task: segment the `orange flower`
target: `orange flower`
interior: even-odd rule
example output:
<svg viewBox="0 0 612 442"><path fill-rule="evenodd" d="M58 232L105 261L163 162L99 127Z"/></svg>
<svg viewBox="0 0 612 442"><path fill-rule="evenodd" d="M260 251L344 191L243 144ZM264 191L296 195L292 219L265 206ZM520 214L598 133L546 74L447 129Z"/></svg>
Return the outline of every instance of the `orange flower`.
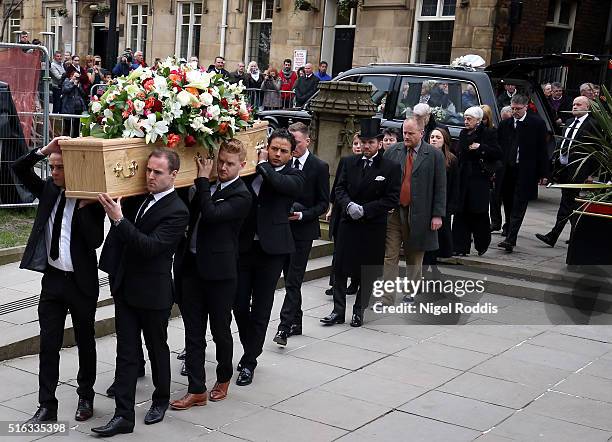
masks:
<svg viewBox="0 0 612 442"><path fill-rule="evenodd" d="M199 97L199 92L197 88L191 87L187 87L184 89L193 95L197 97L198 95Z"/></svg>
<svg viewBox="0 0 612 442"><path fill-rule="evenodd" d="M222 122L219 124L219 128L218 130L219 134L224 135L227 133L229 126L230 125L226 122Z"/></svg>
<svg viewBox="0 0 612 442"><path fill-rule="evenodd" d="M175 82L179 82L181 80L181 76L177 74L169 74L168 78L172 81Z"/></svg>
<svg viewBox="0 0 612 442"><path fill-rule="evenodd" d="M169 134L167 138L167 146L170 148L175 148L181 140L181 138L179 135L175 134Z"/></svg>

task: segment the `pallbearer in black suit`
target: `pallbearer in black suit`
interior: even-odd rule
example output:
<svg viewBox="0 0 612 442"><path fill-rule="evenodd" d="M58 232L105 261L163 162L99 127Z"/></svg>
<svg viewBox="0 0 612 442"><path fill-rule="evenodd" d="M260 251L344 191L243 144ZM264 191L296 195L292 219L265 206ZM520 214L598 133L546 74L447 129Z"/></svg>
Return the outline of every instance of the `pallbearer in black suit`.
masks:
<svg viewBox="0 0 612 442"><path fill-rule="evenodd" d="M230 326L237 285L239 244L238 239L241 225L249 212L251 204L251 194L238 174L246 164L246 149L239 140L231 140L220 145L217 161L217 182L213 186L209 181L213 165L212 160L197 159L198 176L195 181L196 191L190 206L190 223L186 238L180 245L175 258L174 274L177 285L181 285L179 302L185 327L185 361L189 382L188 392L181 399L172 401L170 405L173 409L184 410L196 405L205 405L208 399L215 402L226 398L232 371L233 341ZM216 347L217 370L216 383L207 397L205 370L206 329L208 320Z"/></svg>
<svg viewBox="0 0 612 442"><path fill-rule="evenodd" d="M35 150L16 160L12 167L15 173L28 190L40 200L33 227L20 266L22 268L44 273L38 308L40 331L39 374L39 409L27 424L56 421L58 403L55 393L59 377L59 365L66 315L70 309L79 358L78 385L77 392L79 399L75 419L80 422L88 419L93 415L94 386L96 375L96 351L94 321L99 289L96 249L101 245L104 237L104 212L98 203L65 197L63 160L58 141L65 137L58 137L41 149ZM33 166L48 156L51 177L43 181L33 170Z"/></svg>
<svg viewBox="0 0 612 442"><path fill-rule="evenodd" d="M341 217L336 244L334 270L335 279L334 288L334 308L331 314L321 319L322 324L329 325L344 323L345 319L347 277L358 278L361 274L361 290L354 303L351 325L357 327L362 326L364 309L368 307L373 281L376 275L374 271L376 266L382 266L385 254L385 243L388 212L398 206L401 181L401 169L399 164L384 158L379 150L382 144L379 128L380 119L361 119L361 128L362 156L357 155L345 158L336 189L336 203L341 209Z"/></svg>
<svg viewBox="0 0 612 442"><path fill-rule="evenodd" d="M100 194L98 198L113 224L105 242L100 261L100 268L109 274L111 290L114 299L117 340L117 349L115 379L115 415L106 425L91 429L95 433L106 436L132 432L135 420L134 410L136 384L139 366L138 348L141 330L151 361L152 376L155 390L152 396L152 404L144 419L145 424L153 424L163 420L170 398L170 356L167 341L167 327L173 301L174 287L171 273L173 256L189 222L189 211L174 189L174 182L180 166L180 161L176 151L164 148L153 150L148 159L145 173L149 195L127 199L121 208L121 197L115 202L106 194Z"/></svg>
<svg viewBox="0 0 612 442"><path fill-rule="evenodd" d="M305 182L303 191L295 201L289 215L290 224L295 244L295 252L291 254L285 262L283 269L286 294L280 314L280 322L274 342L283 346L287 344L287 338L292 335L298 335L302 333L301 287L313 241L320 237L319 217L325 213L329 204L329 166L308 150L310 144L309 129L305 124L300 122L290 125L289 130L296 140L296 147L293 153L292 166L304 172Z"/></svg>
<svg viewBox="0 0 612 442"><path fill-rule="evenodd" d="M285 261L295 248L288 217L293 203L301 194L304 186L304 174L289 164L296 146L295 137L285 129L277 129L269 136L267 148L260 151L256 175L244 178L253 198L253 203L249 214L242 227L240 234L240 245L238 291L233 309L244 353L238 365L239 375L235 384L243 386L251 383L257 363L257 357L261 354L273 304L275 290Z"/></svg>
<svg viewBox="0 0 612 442"><path fill-rule="evenodd" d="M584 150L580 148L580 143L588 141L594 130L594 120L589 114L590 100L583 96L579 96L574 99L572 111L573 117L566 121L566 127L559 145L559 150L555 153L553 165L555 181L564 184L581 184L593 179L589 176L597 170L592 161L585 161L584 165L578 167L585 154ZM561 199L555 224L550 232L546 234L539 234L534 235L552 248L569 220L573 229L576 219L572 212L577 209L579 205L575 200L579 195L580 189L565 189L561 190Z"/></svg>

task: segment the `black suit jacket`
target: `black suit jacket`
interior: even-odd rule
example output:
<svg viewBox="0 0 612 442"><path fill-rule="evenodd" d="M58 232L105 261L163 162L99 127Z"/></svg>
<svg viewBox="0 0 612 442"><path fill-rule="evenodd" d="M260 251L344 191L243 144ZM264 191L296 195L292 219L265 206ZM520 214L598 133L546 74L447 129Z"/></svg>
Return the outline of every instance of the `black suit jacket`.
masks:
<svg viewBox="0 0 612 442"><path fill-rule="evenodd" d="M61 192L60 188L54 184L52 178L43 181L32 169L34 165L45 157L37 154L35 150L14 161L12 166L16 175L33 195L39 199L39 204L34 224L19 268L42 272L48 268L48 255L46 247L46 226L55 204ZM96 249L102 244L104 237L104 211L98 203L90 204L80 209L78 199L74 211L71 227L70 250L76 284L88 296L99 297L99 287Z"/></svg>
<svg viewBox="0 0 612 442"><path fill-rule="evenodd" d="M556 181L566 183L584 183L589 176L595 173L597 169L597 165L595 161L591 159L587 160L581 167L580 163L585 154L585 149L580 146L581 143L592 141L588 138L593 135L595 130L595 120L589 114L577 131L570 146L569 153L569 164L565 166L560 164L560 149L563 142L566 129L575 121L574 117L567 119L561 133L561 138L558 139L557 145L557 149L554 154L552 163L553 167L553 175Z"/></svg>
<svg viewBox="0 0 612 442"><path fill-rule="evenodd" d="M299 197L303 189L305 180L303 172L293 168L287 164L284 168L277 172L271 164L266 161L257 165L257 174L245 177L245 182L253 198L253 202L250 212L241 229L240 236L240 253L248 252L252 248L255 232L259 237L260 245L264 252L273 255L294 253L295 249L293 237L289 223L289 213L294 201ZM254 193L251 185L253 181L259 174L264 178L258 196Z"/></svg>
<svg viewBox="0 0 612 442"><path fill-rule="evenodd" d="M303 190L294 203L297 203L305 209L295 209L302 212L302 219L290 223L294 239L299 240L313 240L320 237L320 230L319 217L326 212L329 205L329 168L328 164L310 152L302 170L305 177L305 182Z"/></svg>
<svg viewBox="0 0 612 442"><path fill-rule="evenodd" d="M173 255L189 221L188 209L175 191L162 198L150 207L135 225L134 221L138 211L146 196L135 197L125 200L123 206L124 220L117 226L111 227L101 254L100 268L109 274L110 278L112 295L122 297L129 306L146 309L168 309L172 307L174 290L171 272Z"/></svg>
<svg viewBox="0 0 612 442"><path fill-rule="evenodd" d="M510 118L501 122L498 129L498 138L504 157L506 167L513 167L516 163L515 151L512 146L515 140L519 148L519 158L517 183L520 197L524 199L532 199L537 197L537 188L539 179L549 176L549 160L546 141L547 131L545 122L538 116L528 111L524 120L518 123L514 130L514 119Z"/></svg>
<svg viewBox="0 0 612 442"><path fill-rule="evenodd" d="M211 196L209 179L198 177L195 181L196 191L190 205L190 219L189 228L179 247L175 256L174 267L174 273L176 281L180 278L184 256L189 252L189 246L193 235L197 233L196 246L196 262L199 274L204 280L224 280L237 278L237 266L239 250L239 234L242 223L249 213L252 200L251 194L244 183L240 178L223 189L217 191ZM197 220L201 216L197 232L194 231Z"/></svg>
<svg viewBox="0 0 612 442"><path fill-rule="evenodd" d="M319 80L313 73L309 78L305 77L299 77L294 86L296 102L296 106L301 106L307 102L315 93L317 91Z"/></svg>

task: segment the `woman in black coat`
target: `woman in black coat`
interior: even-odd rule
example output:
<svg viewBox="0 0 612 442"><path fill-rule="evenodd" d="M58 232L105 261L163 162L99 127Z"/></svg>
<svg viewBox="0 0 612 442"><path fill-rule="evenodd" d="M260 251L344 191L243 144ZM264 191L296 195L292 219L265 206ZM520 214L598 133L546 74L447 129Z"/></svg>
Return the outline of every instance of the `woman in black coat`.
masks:
<svg viewBox="0 0 612 442"><path fill-rule="evenodd" d="M466 255L470 253L472 234L474 238L474 245L479 255L483 255L487 250L491 241L489 209L489 198L492 176L496 162L500 160L502 155L497 139L496 129L486 127L482 124L483 110L476 106L467 109L464 113L465 128L460 133L458 147L460 192L452 229L454 250L456 255Z"/></svg>
<svg viewBox="0 0 612 442"><path fill-rule="evenodd" d="M79 76L87 74L81 74L77 71L73 71L70 76L70 78L66 78L62 86L61 105L61 113L64 114L80 115L86 110L85 99L84 101L85 93L80 83ZM64 121L63 134L74 138L79 136L80 121L75 118L65 118Z"/></svg>
<svg viewBox="0 0 612 442"><path fill-rule="evenodd" d="M434 251L429 251L425 252L423 260L423 265L437 265L437 257L447 258L451 257L454 253L451 226L451 217L455 212L460 189L458 161L456 156L450 150L451 138L447 129L439 127L432 130L429 140L429 144L439 149L443 152L445 160L447 181L446 198L446 215L443 220L442 226L438 231L438 237L439 249Z"/></svg>

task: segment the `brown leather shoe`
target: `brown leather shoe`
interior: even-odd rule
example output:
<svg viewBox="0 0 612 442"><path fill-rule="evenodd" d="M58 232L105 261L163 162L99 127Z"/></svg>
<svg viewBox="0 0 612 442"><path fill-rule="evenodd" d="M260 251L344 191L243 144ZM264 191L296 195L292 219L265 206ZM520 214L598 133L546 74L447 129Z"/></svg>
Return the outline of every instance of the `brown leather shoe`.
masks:
<svg viewBox="0 0 612 442"><path fill-rule="evenodd" d="M202 406L206 405L207 401L207 393L197 394L188 393L179 400L174 400L170 402L170 407L175 410L186 410L194 406Z"/></svg>
<svg viewBox="0 0 612 442"><path fill-rule="evenodd" d="M216 382L213 388L210 392L210 397L209 395L210 400L214 402L224 400L227 396L230 381L222 383Z"/></svg>

